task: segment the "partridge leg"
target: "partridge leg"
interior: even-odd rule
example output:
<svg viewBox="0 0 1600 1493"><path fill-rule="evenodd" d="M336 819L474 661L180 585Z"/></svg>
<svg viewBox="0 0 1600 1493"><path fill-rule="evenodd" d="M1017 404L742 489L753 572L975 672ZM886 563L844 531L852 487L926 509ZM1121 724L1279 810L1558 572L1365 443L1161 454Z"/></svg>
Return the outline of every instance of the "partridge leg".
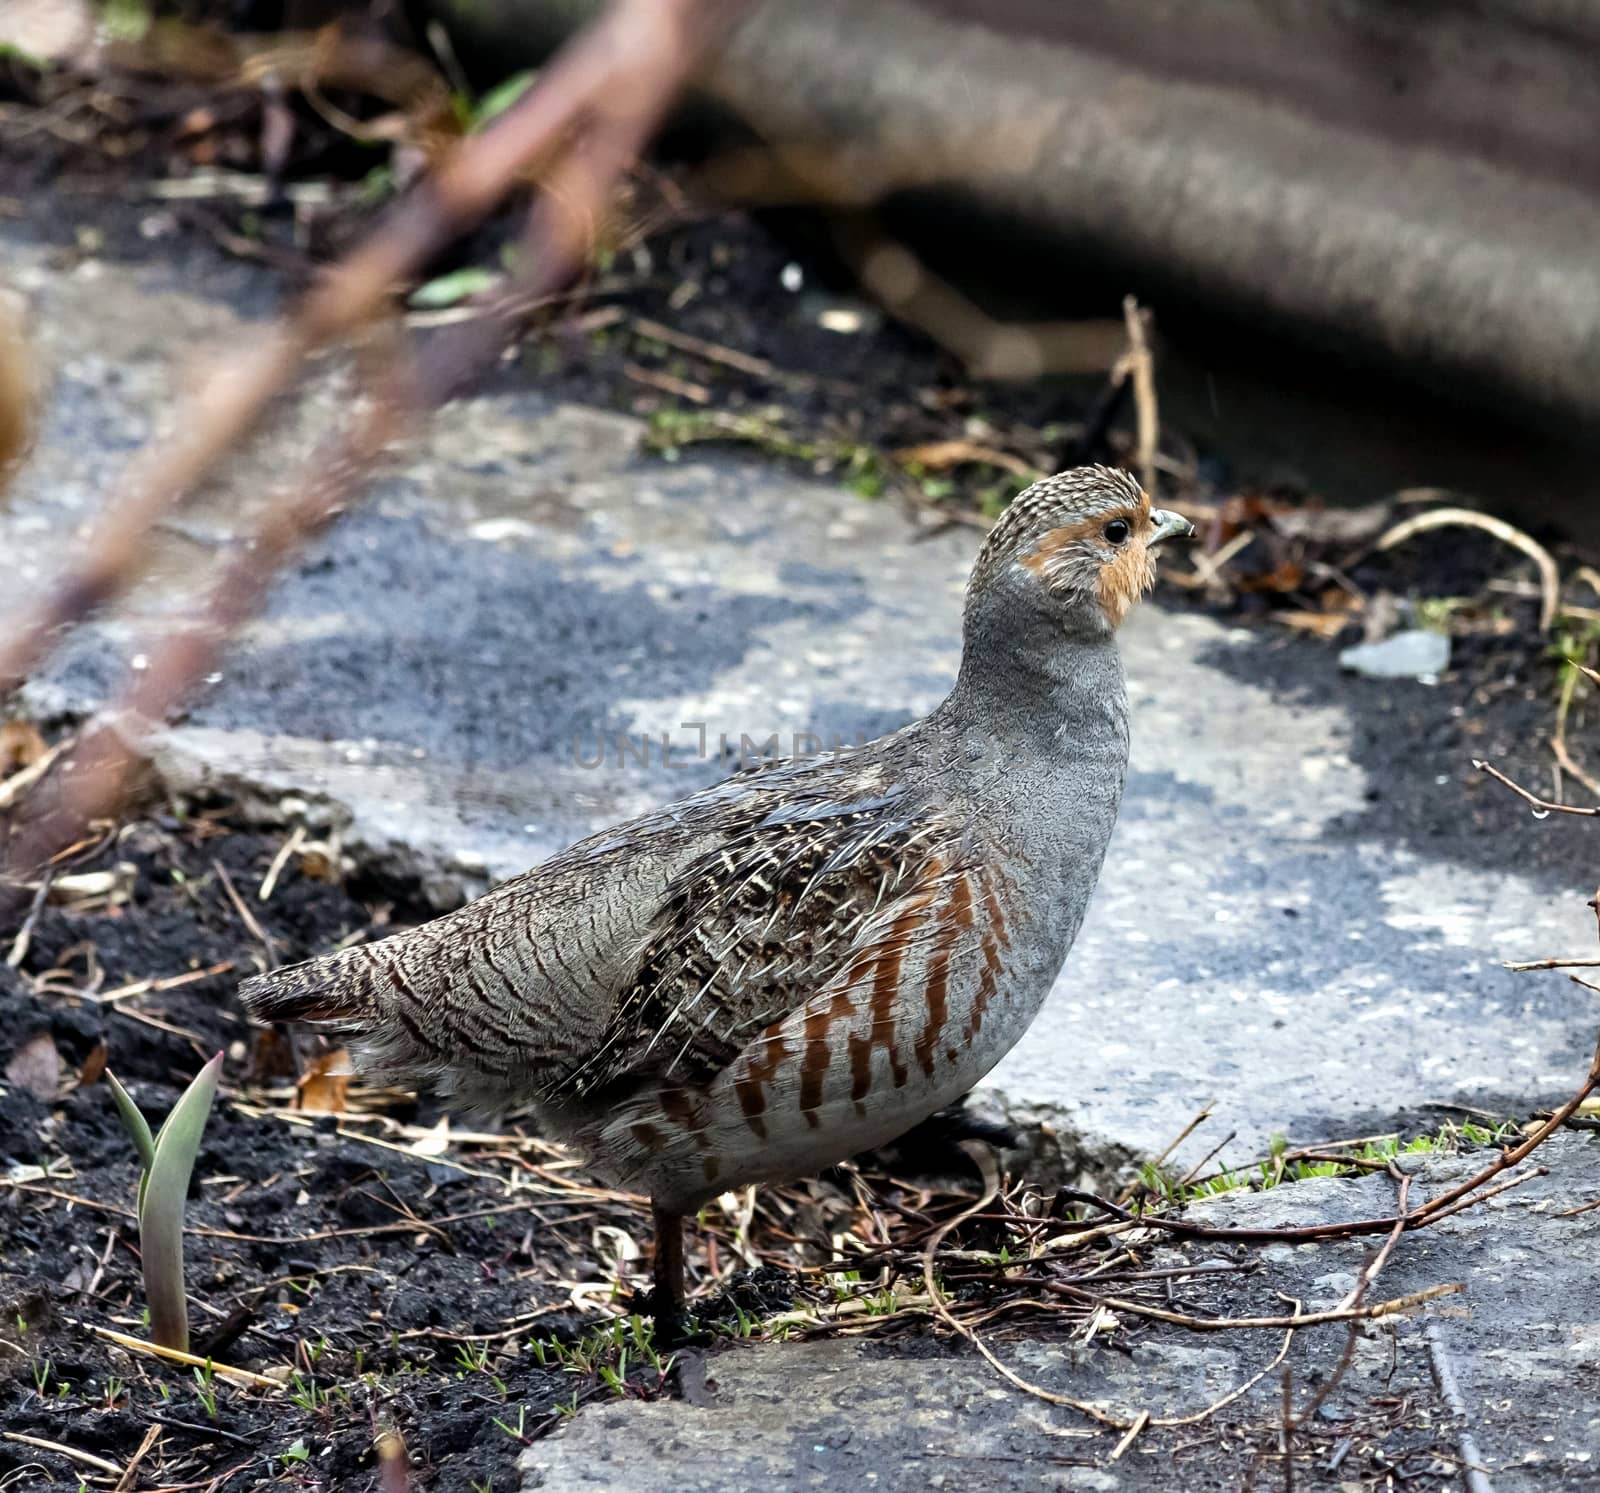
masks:
<svg viewBox="0 0 1600 1493"><path fill-rule="evenodd" d="M655 1339L659 1347L682 1338L690 1325L685 1303L683 1243L683 1217L652 1202L652 1215L654 1234L654 1286L652 1307L656 1330Z"/></svg>

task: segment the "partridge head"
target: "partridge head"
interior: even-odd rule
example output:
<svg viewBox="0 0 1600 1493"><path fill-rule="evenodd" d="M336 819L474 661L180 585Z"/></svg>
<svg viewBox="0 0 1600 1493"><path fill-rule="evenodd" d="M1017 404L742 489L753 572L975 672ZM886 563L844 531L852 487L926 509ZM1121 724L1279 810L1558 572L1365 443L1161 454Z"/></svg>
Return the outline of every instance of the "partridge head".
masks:
<svg viewBox="0 0 1600 1493"><path fill-rule="evenodd" d="M1155 547L1165 540L1193 535L1193 525L1179 514L1154 508L1134 478L1118 470L1087 466L1036 482L1016 499L993 528L975 564L967 593L967 622L987 618L999 622L1009 613L1014 623L1038 615L1046 626L1091 636L1114 630L1155 581Z"/></svg>

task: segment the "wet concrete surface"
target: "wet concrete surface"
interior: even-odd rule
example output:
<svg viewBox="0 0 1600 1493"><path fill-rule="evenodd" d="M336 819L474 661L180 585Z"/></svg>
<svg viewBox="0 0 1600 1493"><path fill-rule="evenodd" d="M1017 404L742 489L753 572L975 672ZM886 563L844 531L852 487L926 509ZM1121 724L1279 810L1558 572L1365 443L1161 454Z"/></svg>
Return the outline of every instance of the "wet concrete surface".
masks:
<svg viewBox="0 0 1600 1493"><path fill-rule="evenodd" d="M156 764L174 788L222 787L273 819L334 832L355 862L418 883L442 905L536 861L579 835L721 774L719 740L876 735L931 707L954 676L960 595L976 536L953 532L922 542L896 509L745 461L645 459L633 420L557 402L514 382L448 411L376 491L287 576L204 697L158 740ZM1094 911L1042 1017L984 1090L1015 1119L1034 1120L1066 1170L1106 1168L1162 1149L1207 1100L1215 1115L1176 1157L1181 1167L1232 1133L1218 1160L1243 1163L1281 1132L1301 1141L1406 1125L1440 1104L1525 1110L1575 1087L1594 1037L1588 999L1558 976L1511 976L1500 959L1588 951L1592 855L1585 825L1535 822L1472 777L1467 758L1517 746L1526 723L1477 718L1464 688L1342 679L1331 650L1188 612L1144 607L1125 633L1136 742L1126 804ZM1152 1436L1108 1467L1106 1438L1081 1443L1071 1416L1013 1396L977 1362L919 1347L820 1343L731 1352L708 1361L706 1404L586 1409L565 1440L529 1453L530 1486L744 1487L790 1468L799 1487L848 1473L856 1486L924 1487L936 1476L1020 1488L1170 1487L1177 1442ZM1553 1178L1404 1246L1385 1278L1396 1291L1470 1273L1470 1316L1438 1315L1434 1327L1363 1341L1349 1394L1399 1382L1424 1414L1432 1457L1459 1460L1462 1416L1437 1389L1437 1352L1453 1355L1458 1393L1497 1488L1584 1486L1593 1476L1593 1216L1554 1218L1600 1185L1591 1144L1564 1140ZM3 600L13 605L48 574L138 443L160 423L197 347L244 335L270 299L252 271L208 261L85 262L9 223L0 228L11 284L28 298L49 411L34 459L0 511ZM191 600L207 565L340 408L339 369L321 368L310 403L161 535L156 571L115 616L75 637L25 695L38 714L75 717L106 699L157 628ZM1269 1356L1260 1343L1166 1337L1128 1358L1039 1341L1016 1344L1018 1367L1075 1395L1186 1407L1245 1378ZM1375 1207L1380 1182L1304 1185L1217 1205L1230 1218ZM1266 1437L1278 1386L1266 1380L1238 1408L1240 1431L1198 1485L1232 1486ZM1362 1251L1350 1244L1284 1258L1283 1289L1337 1296ZM1337 1357L1342 1337L1306 1338L1304 1374Z"/></svg>
<svg viewBox="0 0 1600 1493"><path fill-rule="evenodd" d="M174 787L219 786L272 816L333 829L356 862L417 881L442 904L532 864L582 834L712 779L776 734L780 748L880 734L934 705L957 667L960 594L977 538L961 531L922 541L897 509L749 462L644 458L636 421L507 386L456 406L403 456L395 473L287 575L204 697L158 740L155 761ZM1048 1124L1068 1164L1157 1152L1210 1100L1216 1115L1177 1159L1194 1160L1232 1131L1222 1161L1244 1162L1279 1132L1303 1139L1365 1131L1440 1105L1525 1108L1571 1090L1593 1034L1583 994L1557 976L1512 976L1499 960L1581 950L1591 938L1584 825L1536 824L1470 780L1469 752L1497 749L1493 724L1471 740L1435 730L1463 709L1443 686L1342 680L1332 650L1149 605L1124 631L1135 739L1127 799L1094 909L1044 1014L988 1083L1012 1113ZM18 230L6 247L14 283L26 293L50 396L37 454L0 515L11 596L34 587L142 436L157 424L197 345L238 335L264 307L258 284L236 269L196 275L163 261L63 266L59 251ZM319 370L305 412L284 420L212 495L164 527L156 573L114 618L78 634L25 696L41 715L78 715L105 700L149 634L193 595L208 557L246 521L341 406L338 369Z"/></svg>
<svg viewBox="0 0 1600 1493"><path fill-rule="evenodd" d="M1271 1367L1283 1334L1270 1330L1197 1331L1146 1322L1128 1350L1045 1335L1037 1325L985 1328L988 1345L1012 1371L1048 1392L1087 1402L1128 1426L1146 1410L1153 1419L1118 1452L1123 1433L1014 1389L970 1350L931 1347L923 1334L723 1347L685 1368L689 1404L597 1403L522 1457L524 1493L627 1487L641 1493L781 1487L904 1490L982 1486L1000 1491L1282 1488L1350 1491L1385 1484L1501 1493L1594 1487L1600 1476L1600 1420L1593 1408L1600 1349L1599 1236L1589 1215L1561 1216L1600 1188L1600 1146L1591 1136L1559 1136L1540 1154L1552 1173L1399 1242L1366 1300L1370 1304L1449 1283L1465 1287L1412 1313L1369 1320L1356 1330L1348 1370L1318 1408L1311 1407L1352 1339L1345 1323L1296 1332L1281 1365ZM1232 1318L1327 1310L1342 1304L1374 1250L1371 1238L1312 1244L1267 1244L1258 1273L1226 1276L1205 1307ZM1212 1200L1187 1216L1212 1225L1259 1228L1383 1217L1394 1212L1397 1184L1384 1175L1318 1180ZM1478 1171L1483 1155L1417 1162L1408 1202L1415 1207ZM1194 1243L1156 1248L1164 1269L1230 1260L1235 1246ZM1287 1481L1280 1453L1285 1367L1296 1421L1294 1478ZM1242 1386L1244 1394L1204 1413Z"/></svg>

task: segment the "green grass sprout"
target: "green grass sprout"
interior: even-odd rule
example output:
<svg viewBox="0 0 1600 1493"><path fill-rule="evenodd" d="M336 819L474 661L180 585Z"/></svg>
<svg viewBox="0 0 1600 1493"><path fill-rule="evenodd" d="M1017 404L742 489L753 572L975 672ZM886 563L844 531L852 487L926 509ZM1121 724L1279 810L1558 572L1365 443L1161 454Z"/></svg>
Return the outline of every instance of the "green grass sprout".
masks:
<svg viewBox="0 0 1600 1493"><path fill-rule="evenodd" d="M219 1083L223 1054L219 1052L198 1074L179 1099L158 1133L154 1133L127 1091L109 1071L105 1074L120 1116L138 1154L141 1167L137 1201L137 1216L151 1336L158 1345L188 1352L189 1332L182 1249L185 1202L193 1166Z"/></svg>

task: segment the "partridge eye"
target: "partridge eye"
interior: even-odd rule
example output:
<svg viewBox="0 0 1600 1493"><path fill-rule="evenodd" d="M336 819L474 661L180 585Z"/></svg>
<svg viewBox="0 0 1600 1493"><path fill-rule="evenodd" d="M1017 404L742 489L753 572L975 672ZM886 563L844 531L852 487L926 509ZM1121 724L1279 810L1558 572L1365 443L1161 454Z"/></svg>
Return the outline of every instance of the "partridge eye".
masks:
<svg viewBox="0 0 1600 1493"><path fill-rule="evenodd" d="M1118 518L1108 522L1103 529L1104 538L1113 545L1121 546L1130 536L1130 526L1126 520Z"/></svg>

